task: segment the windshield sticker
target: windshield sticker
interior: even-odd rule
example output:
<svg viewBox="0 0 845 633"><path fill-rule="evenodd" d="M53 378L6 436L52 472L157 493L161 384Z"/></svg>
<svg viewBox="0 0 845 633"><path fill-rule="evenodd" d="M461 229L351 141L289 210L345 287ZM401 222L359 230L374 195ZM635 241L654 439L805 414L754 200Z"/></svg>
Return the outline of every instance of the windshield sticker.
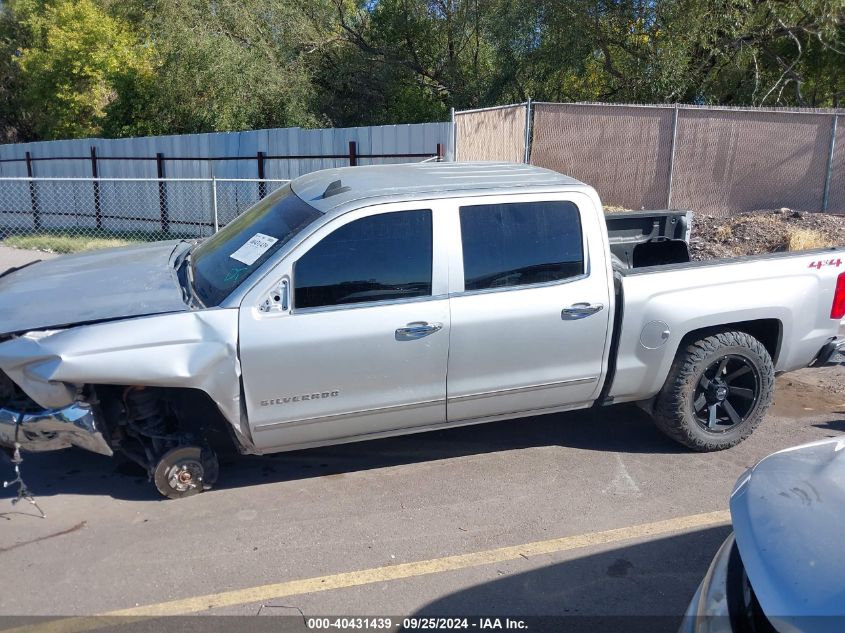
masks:
<svg viewBox="0 0 845 633"><path fill-rule="evenodd" d="M279 240L271 236L260 233L256 233L253 237L249 239L246 243L229 256L231 258L250 266L256 262L262 255Z"/></svg>
<svg viewBox="0 0 845 633"><path fill-rule="evenodd" d="M248 266L244 267L235 267L230 270L224 279L224 282L228 282L237 281L242 274L249 270Z"/></svg>

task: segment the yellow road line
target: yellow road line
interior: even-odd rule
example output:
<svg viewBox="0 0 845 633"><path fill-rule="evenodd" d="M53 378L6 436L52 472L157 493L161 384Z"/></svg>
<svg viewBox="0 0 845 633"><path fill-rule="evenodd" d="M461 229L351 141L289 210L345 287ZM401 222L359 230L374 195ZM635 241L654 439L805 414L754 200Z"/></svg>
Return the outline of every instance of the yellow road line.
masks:
<svg viewBox="0 0 845 633"><path fill-rule="evenodd" d="M731 520L728 510L680 517L638 525L499 548L426 560L271 584L111 611L98 616L65 618L34 625L5 630L1 633L80 633L144 618L193 614L211 609L259 602L335 589L339 589L463 569L514 560L518 558L552 554L581 548L662 535L727 523Z"/></svg>

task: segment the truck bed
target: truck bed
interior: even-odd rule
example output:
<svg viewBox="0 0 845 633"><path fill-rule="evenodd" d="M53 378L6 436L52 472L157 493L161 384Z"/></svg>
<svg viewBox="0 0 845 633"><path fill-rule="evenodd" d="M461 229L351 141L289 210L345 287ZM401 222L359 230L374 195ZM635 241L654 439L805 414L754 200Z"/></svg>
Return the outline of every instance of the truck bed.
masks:
<svg viewBox="0 0 845 633"><path fill-rule="evenodd" d="M784 372L806 367L835 331L831 327L831 303L838 277L845 269L845 249L835 247L807 251L785 252L703 261L685 261L630 268L615 266L617 311L614 327L614 346L617 352L613 369L612 386L607 390L612 402L623 402L650 397L660 389L676 350L681 347L688 332L729 327L748 332L766 343L778 372ZM663 338L652 336L664 332Z"/></svg>
<svg viewBox="0 0 845 633"><path fill-rule="evenodd" d="M666 210L638 211L605 213L605 222L609 239L611 253L614 258L614 268L621 270L675 263L689 262L690 258L688 246L692 223L692 212L684 210L678 211Z"/></svg>

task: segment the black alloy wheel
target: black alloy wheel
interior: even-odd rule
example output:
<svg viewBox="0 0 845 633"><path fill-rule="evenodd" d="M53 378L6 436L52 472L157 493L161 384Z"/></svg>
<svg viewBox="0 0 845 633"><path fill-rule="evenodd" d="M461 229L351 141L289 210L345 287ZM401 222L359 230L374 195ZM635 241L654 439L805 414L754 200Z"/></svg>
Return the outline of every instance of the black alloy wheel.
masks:
<svg viewBox="0 0 845 633"><path fill-rule="evenodd" d="M693 413L698 424L708 433L723 433L743 423L754 410L761 390L761 379L754 365L744 356L729 354L707 366L698 381L692 401Z"/></svg>
<svg viewBox="0 0 845 633"><path fill-rule="evenodd" d="M749 333L740 331L725 331L703 336L680 347L661 390L654 400L653 415L657 427L669 437L696 451L708 451L723 450L735 445L750 435L763 419L772 399L775 377L773 361L766 347Z"/></svg>

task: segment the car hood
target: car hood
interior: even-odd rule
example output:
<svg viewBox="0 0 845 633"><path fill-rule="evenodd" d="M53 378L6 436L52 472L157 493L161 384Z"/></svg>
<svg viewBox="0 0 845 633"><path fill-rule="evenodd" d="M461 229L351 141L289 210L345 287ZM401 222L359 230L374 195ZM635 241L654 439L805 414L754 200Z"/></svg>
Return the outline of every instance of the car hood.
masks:
<svg viewBox="0 0 845 633"><path fill-rule="evenodd" d="M731 510L738 548L749 579L763 610L778 630L827 631L829 626L841 626L841 619L806 616L845 616L845 585L842 581L845 559L843 528L845 524L845 437L808 444L778 452L762 460L738 481L731 498Z"/></svg>
<svg viewBox="0 0 845 633"><path fill-rule="evenodd" d="M188 310L173 262L188 248L187 242L169 241L122 248L109 249L62 257L29 265L0 276L0 334L66 326L88 322Z"/></svg>

